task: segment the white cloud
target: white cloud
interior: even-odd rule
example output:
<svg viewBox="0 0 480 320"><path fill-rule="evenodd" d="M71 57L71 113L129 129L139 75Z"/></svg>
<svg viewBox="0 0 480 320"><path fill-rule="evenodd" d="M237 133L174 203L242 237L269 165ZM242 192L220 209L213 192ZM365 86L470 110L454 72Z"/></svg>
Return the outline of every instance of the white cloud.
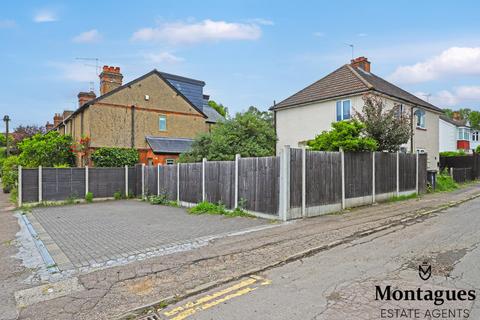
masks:
<svg viewBox="0 0 480 320"><path fill-rule="evenodd" d="M34 16L33 20L38 23L51 22L58 20L56 15L53 11L49 10L40 10L42 11L38 11Z"/></svg>
<svg viewBox="0 0 480 320"><path fill-rule="evenodd" d="M16 22L14 20L6 19L4 20L0 20L0 29L14 28L16 26Z"/></svg>
<svg viewBox="0 0 480 320"><path fill-rule="evenodd" d="M429 81L441 78L450 75L480 75L480 47L452 47L443 51L441 54L410 66L399 66L389 78L392 81L399 83L416 83Z"/></svg>
<svg viewBox="0 0 480 320"><path fill-rule="evenodd" d="M94 29L81 33L73 38L72 41L78 43L94 43L100 41L102 38L101 34L95 29Z"/></svg>
<svg viewBox="0 0 480 320"><path fill-rule="evenodd" d="M148 60L154 63L178 63L184 61L184 58L176 56L173 54L169 52L161 52L159 53L149 53L144 55Z"/></svg>
<svg viewBox="0 0 480 320"><path fill-rule="evenodd" d="M315 32L312 34L316 37L324 37L326 34L323 32Z"/></svg>
<svg viewBox="0 0 480 320"><path fill-rule="evenodd" d="M468 107L480 105L480 86L460 86L454 88L451 90L442 90L430 95L430 97L428 97L429 94L422 92L417 92L414 94L424 100L427 100L437 106L442 107L460 106L460 105Z"/></svg>
<svg viewBox="0 0 480 320"><path fill-rule="evenodd" d="M274 25L274 22L272 20L260 18L257 18L248 20L250 22L256 24L272 26Z"/></svg>
<svg viewBox="0 0 480 320"><path fill-rule="evenodd" d="M257 23L232 23L224 21L215 21L207 19L197 23L186 23L182 22L166 23L156 28L144 28L137 31L133 34L132 39L140 41L165 41L178 44L183 43L195 43L209 41L234 40L255 40L261 37L261 30Z"/></svg>
<svg viewBox="0 0 480 320"><path fill-rule="evenodd" d="M366 37L369 35L366 33L358 33L357 36L360 37Z"/></svg>

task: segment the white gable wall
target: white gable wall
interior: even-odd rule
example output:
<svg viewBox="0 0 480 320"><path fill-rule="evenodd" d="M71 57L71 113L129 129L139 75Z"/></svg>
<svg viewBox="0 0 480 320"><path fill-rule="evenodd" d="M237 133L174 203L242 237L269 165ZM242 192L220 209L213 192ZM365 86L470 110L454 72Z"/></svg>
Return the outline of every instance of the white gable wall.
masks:
<svg viewBox="0 0 480 320"><path fill-rule="evenodd" d="M440 152L451 151L457 151L457 127L449 122L439 119L439 146Z"/></svg>

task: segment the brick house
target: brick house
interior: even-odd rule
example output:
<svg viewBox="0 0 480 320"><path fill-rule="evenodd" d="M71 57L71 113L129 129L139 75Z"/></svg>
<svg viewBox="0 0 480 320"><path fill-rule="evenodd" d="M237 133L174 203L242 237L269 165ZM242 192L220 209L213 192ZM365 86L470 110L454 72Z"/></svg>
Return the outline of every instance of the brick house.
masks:
<svg viewBox="0 0 480 320"><path fill-rule="evenodd" d="M57 130L62 134L69 134L78 142L83 136L90 139L87 155L96 149L103 147L112 147L133 148L139 151L139 162L147 164L173 164L180 154L189 150L192 140L199 134L209 132L212 125L224 118L207 104L209 96L202 94L205 82L162 72L155 70L122 85L123 76L119 67L104 66L100 78L100 96L96 97L95 92L79 92L78 97L78 109L55 114L53 125L46 123L53 130ZM90 162L87 156L83 159L78 153L78 166Z"/></svg>

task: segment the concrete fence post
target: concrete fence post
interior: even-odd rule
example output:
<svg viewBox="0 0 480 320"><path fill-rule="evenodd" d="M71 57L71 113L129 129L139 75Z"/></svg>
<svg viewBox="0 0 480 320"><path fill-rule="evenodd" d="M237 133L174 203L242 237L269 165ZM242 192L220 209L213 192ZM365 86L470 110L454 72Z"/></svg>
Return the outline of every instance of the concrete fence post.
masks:
<svg viewBox="0 0 480 320"><path fill-rule="evenodd" d="M160 196L160 164L157 164L157 196Z"/></svg>
<svg viewBox="0 0 480 320"><path fill-rule="evenodd" d="M89 169L87 165L85 167L85 197L88 194L89 190Z"/></svg>
<svg viewBox="0 0 480 320"><path fill-rule="evenodd" d="M345 167L344 152L342 148L340 148L341 166L341 207L343 211L346 207L345 194Z"/></svg>
<svg viewBox="0 0 480 320"><path fill-rule="evenodd" d="M42 188L42 166L39 166L38 169L38 202L42 203L41 202L43 201Z"/></svg>
<svg viewBox="0 0 480 320"><path fill-rule="evenodd" d="M450 167L450 175L452 179L454 178L453 167Z"/></svg>
<svg viewBox="0 0 480 320"><path fill-rule="evenodd" d="M206 166L207 160L208 159L204 158L202 160L202 201L206 201L206 182L205 184L206 178Z"/></svg>
<svg viewBox="0 0 480 320"><path fill-rule="evenodd" d="M396 155L396 196L398 197L400 193L400 181L399 174L400 176L399 162L400 164L399 157L399 153L397 150Z"/></svg>
<svg viewBox="0 0 480 320"><path fill-rule="evenodd" d="M416 160L415 158L416 166L416 193L418 196L419 192L419 152L417 149L416 156Z"/></svg>
<svg viewBox="0 0 480 320"><path fill-rule="evenodd" d="M142 194L142 199L145 199L145 164L142 163L142 171L141 175L142 187L141 186Z"/></svg>
<svg viewBox="0 0 480 320"><path fill-rule="evenodd" d="M177 163L177 204L180 205L180 168L181 164L179 163Z"/></svg>
<svg viewBox="0 0 480 320"><path fill-rule="evenodd" d="M128 169L129 171L128 165L125 165L125 171L124 169L125 175L125 197L128 198L129 196L129 192L128 183L129 185L128 176L129 174Z"/></svg>
<svg viewBox="0 0 480 320"><path fill-rule="evenodd" d="M234 183L235 183L234 190L234 207L235 209L238 208L239 196L239 170L240 154L236 154L235 156Z"/></svg>
<svg viewBox="0 0 480 320"><path fill-rule="evenodd" d="M22 167L20 164L18 167L18 184L17 189L18 187L17 193L17 197L18 207L21 207L22 205Z"/></svg>
<svg viewBox="0 0 480 320"><path fill-rule="evenodd" d="M302 173L301 171L302 177L302 208L301 206L302 217L306 217L307 216L306 211L306 148L302 146Z"/></svg>
<svg viewBox="0 0 480 320"><path fill-rule="evenodd" d="M280 184L279 207L279 216L281 220L286 221L289 219L290 192L290 146L286 145L281 151L280 160Z"/></svg>
<svg viewBox="0 0 480 320"><path fill-rule="evenodd" d="M375 195L376 191L376 168L375 159L376 155L374 150L372 153L372 203L375 203L376 201Z"/></svg>

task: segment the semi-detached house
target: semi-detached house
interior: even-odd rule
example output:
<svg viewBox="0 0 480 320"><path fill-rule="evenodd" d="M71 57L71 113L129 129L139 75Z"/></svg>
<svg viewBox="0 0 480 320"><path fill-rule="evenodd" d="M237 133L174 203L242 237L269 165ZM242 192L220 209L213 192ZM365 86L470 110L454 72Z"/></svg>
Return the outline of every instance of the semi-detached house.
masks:
<svg viewBox="0 0 480 320"><path fill-rule="evenodd" d="M439 161L439 117L442 113L441 109L394 85L371 72L371 64L366 57L359 57L344 65L326 76L270 108L274 111L277 136L277 152L285 145L296 147L305 145L307 141L312 139L323 131L331 130L331 122L351 119L354 110L361 112L363 105L363 95L367 93L373 93L383 97L387 107L397 106L412 115L412 128L413 136L408 143L402 146L402 151L428 153L428 169L436 169Z"/></svg>
<svg viewBox="0 0 480 320"><path fill-rule="evenodd" d="M122 84L123 76L118 67L104 66L100 78L100 96L98 97L92 92L79 92L78 97L79 108L74 111L66 111L62 114L55 114L53 128L63 134L71 134L75 141L79 141L83 136L90 139L89 151L104 147L112 147L133 148L139 151L139 162L147 164L173 164L180 154L189 150L194 138L201 133L207 133L216 122L224 119L216 111L207 104L209 97L203 94L204 82L197 80L154 70L126 84ZM89 159L78 159L78 165L90 163Z"/></svg>

